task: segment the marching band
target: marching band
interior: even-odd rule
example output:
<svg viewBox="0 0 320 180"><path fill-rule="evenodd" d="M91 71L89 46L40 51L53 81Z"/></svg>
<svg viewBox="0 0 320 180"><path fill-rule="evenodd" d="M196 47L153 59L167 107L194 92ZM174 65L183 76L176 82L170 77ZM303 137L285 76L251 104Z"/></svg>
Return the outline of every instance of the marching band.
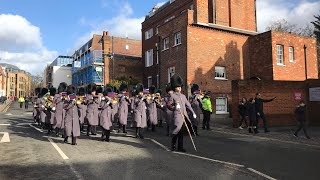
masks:
<svg viewBox="0 0 320 180"><path fill-rule="evenodd" d="M109 85L104 86L104 89L92 83L85 87L76 88L63 82L59 85L58 89L52 88L48 89L44 88L35 88L36 95L33 99L33 103L34 107L33 114L34 121L43 129L47 129L47 133L50 134L54 132L55 136L64 138L64 142L68 144L68 137L72 138L72 145L77 145L77 139L84 130L84 125L87 124L86 135L88 136L97 134L97 126L100 126L102 130L101 141L110 142L110 133L115 128L114 124L118 125L118 133L127 133L128 121L128 116L132 121L131 127L135 127L135 137L143 139L143 135L144 129L149 128L154 132L158 123L162 126L162 121L166 121L166 136L172 136L171 147L174 152L176 150L184 152L183 143L183 135L185 130L188 130L190 137L198 135L198 125L200 120L201 102L201 92L198 85L194 84L191 89L192 95L189 100L180 92L183 86L181 77L175 74L171 79L171 83L166 85L166 94L161 98L161 91L152 86L147 89L140 83L133 87L131 93L131 97L129 96L127 83L122 82L118 90L116 87ZM178 148L176 148L176 142L178 139Z"/></svg>

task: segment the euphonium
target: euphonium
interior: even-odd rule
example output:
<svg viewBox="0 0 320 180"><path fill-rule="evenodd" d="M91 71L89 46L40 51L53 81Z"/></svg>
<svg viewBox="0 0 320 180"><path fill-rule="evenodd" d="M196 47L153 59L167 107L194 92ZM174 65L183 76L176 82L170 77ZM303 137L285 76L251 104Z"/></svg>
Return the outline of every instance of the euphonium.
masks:
<svg viewBox="0 0 320 180"><path fill-rule="evenodd" d="M118 97L114 96L115 97L111 97L113 98L111 99L113 104L117 103L118 101Z"/></svg>
<svg viewBox="0 0 320 180"><path fill-rule="evenodd" d="M76 103L78 104L82 104L84 101L84 97L82 96L77 96L76 99Z"/></svg>
<svg viewBox="0 0 320 180"><path fill-rule="evenodd" d="M53 99L50 94L50 92L46 93L43 97L43 98L45 101L45 107L47 108L51 108L53 103Z"/></svg>
<svg viewBox="0 0 320 180"><path fill-rule="evenodd" d="M204 98L205 94L204 96L204 93L200 93L198 94L197 94L200 99Z"/></svg>

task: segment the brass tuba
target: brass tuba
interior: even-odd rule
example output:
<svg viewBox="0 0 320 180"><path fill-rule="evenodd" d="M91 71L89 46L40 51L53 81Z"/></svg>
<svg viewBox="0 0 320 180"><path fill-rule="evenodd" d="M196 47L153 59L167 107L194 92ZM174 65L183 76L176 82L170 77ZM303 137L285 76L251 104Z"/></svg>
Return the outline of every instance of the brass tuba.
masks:
<svg viewBox="0 0 320 180"><path fill-rule="evenodd" d="M76 104L82 104L84 101L84 97L82 96L77 96L76 99Z"/></svg>
<svg viewBox="0 0 320 180"><path fill-rule="evenodd" d="M53 103L53 99L50 94L50 92L46 93L43 97L43 98L45 101L45 107L48 108L52 108Z"/></svg>

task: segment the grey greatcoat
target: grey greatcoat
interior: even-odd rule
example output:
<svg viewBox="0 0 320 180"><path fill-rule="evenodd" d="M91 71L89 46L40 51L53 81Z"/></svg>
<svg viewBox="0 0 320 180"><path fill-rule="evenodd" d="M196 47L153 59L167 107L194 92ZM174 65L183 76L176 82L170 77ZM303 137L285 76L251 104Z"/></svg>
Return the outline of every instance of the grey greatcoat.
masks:
<svg viewBox="0 0 320 180"><path fill-rule="evenodd" d="M128 113L128 106L130 102L128 101L130 101L127 96L122 95L120 96L119 97L119 105L118 109L119 123L122 125L127 125Z"/></svg>
<svg viewBox="0 0 320 180"><path fill-rule="evenodd" d="M191 105L185 96L185 95L175 92L171 94L171 98L169 101L169 105L171 110L173 110L173 123L174 125L172 134L178 134L184 124L183 117L184 115L184 118L187 122L187 119L190 123L190 119L188 117L187 109L193 114L195 114L191 106ZM177 108L178 103L180 105L180 109ZM181 113L182 111L182 115Z"/></svg>
<svg viewBox="0 0 320 180"><path fill-rule="evenodd" d="M78 108L79 120L82 125L84 122L84 121L86 114L87 106L83 104L78 104Z"/></svg>
<svg viewBox="0 0 320 180"><path fill-rule="evenodd" d="M89 94L88 94L86 98L87 100L87 104L86 119L88 120L88 124L91 125L95 126L98 125L99 122L98 113L99 115L98 104L97 100L94 100L93 95Z"/></svg>
<svg viewBox="0 0 320 180"><path fill-rule="evenodd" d="M38 121L40 120L40 107L41 99L37 97L35 97L34 102L34 106L35 106L37 107L34 107L33 114L35 120Z"/></svg>
<svg viewBox="0 0 320 180"><path fill-rule="evenodd" d="M66 112L65 115L65 135L67 136L71 136L75 137L80 136L80 126L79 121L78 108L75 102L69 102L65 107Z"/></svg>
<svg viewBox="0 0 320 180"><path fill-rule="evenodd" d="M40 103L40 119L42 123L45 123L46 121L46 115L45 104L45 100L41 98Z"/></svg>
<svg viewBox="0 0 320 180"><path fill-rule="evenodd" d="M194 95L190 97L191 101L192 101L191 106L195 113L197 117L195 118L194 119L192 114L191 113L190 117L192 124L192 125L197 126L199 125L200 121L200 115L202 111L201 108L202 104L202 100L200 99L195 95Z"/></svg>
<svg viewBox="0 0 320 180"><path fill-rule="evenodd" d="M118 106L119 106L118 102L112 102L112 108L113 106L111 117L112 115L111 120L112 118L112 122L117 122L118 116Z"/></svg>
<svg viewBox="0 0 320 180"><path fill-rule="evenodd" d="M147 118L149 122L150 120L150 124L155 125L157 125L158 121L157 114L157 106L154 100L155 99L147 99L146 103L147 107Z"/></svg>
<svg viewBox="0 0 320 180"><path fill-rule="evenodd" d="M64 118L65 114L64 105L64 101L61 95L60 94L56 94L54 97L55 114L54 115L54 124L53 128L59 128L63 129L64 127Z"/></svg>
<svg viewBox="0 0 320 180"><path fill-rule="evenodd" d="M101 101L100 105L101 109L101 111L99 115L100 126L104 128L102 129L109 130L110 130L112 126L112 105L110 101L106 100L105 101Z"/></svg>
<svg viewBox="0 0 320 180"><path fill-rule="evenodd" d="M173 123L173 111L171 111L168 107L169 102L170 104L170 98L172 98L168 95L169 96L165 96L164 99L165 104L164 108L165 116L164 115L165 119L165 120L168 126L172 127Z"/></svg>
<svg viewBox="0 0 320 180"><path fill-rule="evenodd" d="M135 127L138 127L143 128L147 127L146 107L146 104L143 98L139 97L135 97L131 107L132 107L134 113L134 117Z"/></svg>

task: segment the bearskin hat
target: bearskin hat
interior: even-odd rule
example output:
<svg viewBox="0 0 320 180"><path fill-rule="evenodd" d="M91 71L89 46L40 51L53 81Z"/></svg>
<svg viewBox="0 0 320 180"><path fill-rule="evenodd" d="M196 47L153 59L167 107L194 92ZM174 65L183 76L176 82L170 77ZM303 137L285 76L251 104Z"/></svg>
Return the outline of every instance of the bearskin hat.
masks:
<svg viewBox="0 0 320 180"><path fill-rule="evenodd" d="M90 94L95 91L96 91L96 84L94 83L92 83L87 86L87 90L88 94Z"/></svg>
<svg viewBox="0 0 320 180"><path fill-rule="evenodd" d="M158 89L160 90L157 90L156 94L157 93L161 95L162 95L162 90Z"/></svg>
<svg viewBox="0 0 320 180"><path fill-rule="evenodd" d="M124 82L123 81L119 87L119 91L122 92L123 91L127 91L128 89L128 87L126 83Z"/></svg>
<svg viewBox="0 0 320 180"><path fill-rule="evenodd" d="M45 95L47 92L48 94L48 89L46 88L42 88L40 94L41 97Z"/></svg>
<svg viewBox="0 0 320 180"><path fill-rule="evenodd" d="M96 88L96 92L97 94L102 93L103 93L103 88L101 86L97 86Z"/></svg>
<svg viewBox="0 0 320 180"><path fill-rule="evenodd" d="M55 90L57 89L53 87L49 89L50 95L50 96L54 96L55 95L57 90Z"/></svg>
<svg viewBox="0 0 320 180"><path fill-rule="evenodd" d="M137 95L137 91L136 87L133 87L132 91L131 89L131 94L132 96L136 96Z"/></svg>
<svg viewBox="0 0 320 180"><path fill-rule="evenodd" d="M177 74L173 75L170 79L171 85L172 88L181 87L183 86L183 81L181 77L178 75Z"/></svg>
<svg viewBox="0 0 320 180"><path fill-rule="evenodd" d="M78 95L80 96L84 96L85 94L85 88L84 87L80 87L78 90Z"/></svg>
<svg viewBox="0 0 320 180"><path fill-rule="evenodd" d="M72 85L69 85L67 88L67 93L68 95L73 94L77 93L76 92L76 87Z"/></svg>
<svg viewBox="0 0 320 180"><path fill-rule="evenodd" d="M166 93L167 93L172 90L171 84L169 83L167 84L165 90L166 88Z"/></svg>
<svg viewBox="0 0 320 180"><path fill-rule="evenodd" d="M143 92L144 88L143 84L140 83L136 85L136 89L137 93L142 92Z"/></svg>
<svg viewBox="0 0 320 180"><path fill-rule="evenodd" d="M65 82L61 82L59 85L58 89L58 93L65 92L66 92L67 88L67 84Z"/></svg>
<svg viewBox="0 0 320 180"><path fill-rule="evenodd" d="M41 88L35 88L35 95L39 95L41 90Z"/></svg>
<svg viewBox="0 0 320 180"><path fill-rule="evenodd" d="M151 94L155 94L156 92L156 87L153 85L149 87L149 93Z"/></svg>
<svg viewBox="0 0 320 180"><path fill-rule="evenodd" d="M199 90L199 88L200 90L199 85L195 84L192 84L191 88L191 92L193 95L194 92Z"/></svg>
<svg viewBox="0 0 320 180"><path fill-rule="evenodd" d="M109 85L107 85L104 90L103 92L103 96L108 96L108 93L113 92L113 87Z"/></svg>

